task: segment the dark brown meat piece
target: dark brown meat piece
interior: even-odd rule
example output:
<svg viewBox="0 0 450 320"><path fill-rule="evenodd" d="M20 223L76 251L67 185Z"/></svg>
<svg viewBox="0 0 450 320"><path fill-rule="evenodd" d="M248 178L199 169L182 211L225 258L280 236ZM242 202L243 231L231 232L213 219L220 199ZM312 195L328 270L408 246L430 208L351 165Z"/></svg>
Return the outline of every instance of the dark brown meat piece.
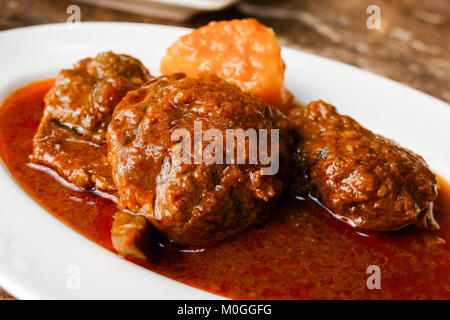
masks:
<svg viewBox="0 0 450 320"><path fill-rule="evenodd" d="M122 211L118 211L114 217L114 221L112 226L111 235L112 244L115 250L121 255L145 261L149 253L152 241L151 240L151 225L145 217Z"/></svg>
<svg viewBox="0 0 450 320"><path fill-rule="evenodd" d="M304 192L305 180L309 179L313 187L312 194L316 194L334 216L358 228L370 230L396 230L411 224L418 223L430 228L439 228L433 217L433 203L437 196L437 183L434 175L421 157L389 140L371 132L349 117L338 114L334 107L322 101L310 103L307 107L294 109L289 116L303 139L298 147L297 160L300 164L296 178L297 184L296 188L300 193ZM309 166L309 173L304 169L304 162Z"/></svg>
<svg viewBox="0 0 450 320"><path fill-rule="evenodd" d="M33 141L33 153L30 158L32 162L48 166L54 170L61 176L79 188L94 188L104 191L111 191L115 190L110 168L107 159L105 134L111 118L114 107L125 95L129 91L137 88L150 78L149 73L139 61L127 55L117 55L111 52L99 53L95 59L87 58L75 64L73 69L63 70L59 73L54 85L45 98L45 104L44 115Z"/></svg>
<svg viewBox="0 0 450 320"><path fill-rule="evenodd" d="M106 52L98 54L95 58L86 58L75 64L73 69L61 70L54 85L45 98L45 114L51 114L53 119L67 126L75 129L78 133L88 135L96 140L103 141L115 107L128 91L136 89L150 79L149 71L136 59L127 55Z"/></svg>
<svg viewBox="0 0 450 320"><path fill-rule="evenodd" d="M204 74L192 79L181 74L156 78L139 89L129 93L116 108L107 135L109 151L108 155L113 171L113 177L120 195L119 205L148 218L154 226L175 242L182 245L204 246L239 232L262 219L267 209L281 194L288 174L290 139L287 134L288 123L280 113L269 106L260 98L243 92L238 88L210 74ZM197 119L201 121L203 132L211 128L217 129L225 135L225 129L280 129L279 148L280 171L275 175L262 175L264 165L259 162L255 164L204 164L195 164L189 153L190 164L175 157L183 148L180 141L171 141L171 133L178 128L186 129L194 138L194 123ZM207 144L203 143L202 154Z"/></svg>
<svg viewBox="0 0 450 320"><path fill-rule="evenodd" d="M115 191L115 187L107 157L107 146L105 142L92 141L86 136L81 136L74 131L60 124L47 115L41 121L40 127L34 138L34 146L31 161L49 166L68 181L80 188L87 188L94 187L99 190L106 191Z"/></svg>

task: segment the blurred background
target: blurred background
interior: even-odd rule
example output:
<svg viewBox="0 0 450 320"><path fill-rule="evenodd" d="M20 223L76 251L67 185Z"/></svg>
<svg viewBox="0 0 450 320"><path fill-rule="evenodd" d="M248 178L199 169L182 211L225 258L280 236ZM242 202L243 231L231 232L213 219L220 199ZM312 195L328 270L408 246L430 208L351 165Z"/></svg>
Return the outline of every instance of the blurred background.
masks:
<svg viewBox="0 0 450 320"><path fill-rule="evenodd" d="M0 0L0 30L43 24L66 22L74 12L74 5L79 7L79 17L81 21L120 21L172 25L196 28L206 24L212 20L227 20L237 18L254 17L264 24L274 29L281 44L347 63L373 72L415 88L450 103L450 0L338 0L153 0ZM7 293L0 288L0 299L13 299Z"/></svg>

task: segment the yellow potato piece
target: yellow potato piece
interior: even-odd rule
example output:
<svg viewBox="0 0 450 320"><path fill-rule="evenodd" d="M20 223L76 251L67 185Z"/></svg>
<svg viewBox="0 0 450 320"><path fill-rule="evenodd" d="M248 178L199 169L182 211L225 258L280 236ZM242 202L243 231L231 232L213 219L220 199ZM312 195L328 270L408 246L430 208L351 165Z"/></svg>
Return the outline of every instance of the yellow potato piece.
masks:
<svg viewBox="0 0 450 320"><path fill-rule="evenodd" d="M286 104L287 96L286 92L283 88L285 66L280 54L281 50L273 30L264 26L254 19L237 20L212 22L206 26L198 28L191 33L181 37L168 49L161 63L161 73L166 74L182 72L189 76L193 76L202 71L210 71L215 73L223 79L239 86L243 91L255 93L274 106L281 107Z"/></svg>

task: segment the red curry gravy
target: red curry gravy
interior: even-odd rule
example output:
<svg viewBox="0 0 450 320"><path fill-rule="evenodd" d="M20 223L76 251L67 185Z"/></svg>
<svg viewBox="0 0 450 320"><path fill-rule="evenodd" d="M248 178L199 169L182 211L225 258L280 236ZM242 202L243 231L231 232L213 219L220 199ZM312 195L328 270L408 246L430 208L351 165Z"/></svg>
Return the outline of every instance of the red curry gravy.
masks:
<svg viewBox="0 0 450 320"><path fill-rule="evenodd" d="M182 282L226 297L248 299L450 299L450 185L439 178L440 192L435 206L436 215L441 227L437 232L424 231L410 227L398 232L369 234L359 233L328 216L319 206L308 200L285 199L268 220L233 238L201 251L190 252L171 245L162 239L156 248L148 264L134 261L146 268ZM2 159L13 176L29 195L60 220L91 240L112 251L110 236L113 216L116 210L116 203L88 191L77 191L61 183L59 179L29 165L29 155L32 151L32 139L39 124L44 106L43 97L53 84L53 80L44 80L29 85L14 92L4 103L0 110L0 152ZM369 265L378 265L381 270L381 289L368 290L366 282L369 276L366 272Z"/></svg>

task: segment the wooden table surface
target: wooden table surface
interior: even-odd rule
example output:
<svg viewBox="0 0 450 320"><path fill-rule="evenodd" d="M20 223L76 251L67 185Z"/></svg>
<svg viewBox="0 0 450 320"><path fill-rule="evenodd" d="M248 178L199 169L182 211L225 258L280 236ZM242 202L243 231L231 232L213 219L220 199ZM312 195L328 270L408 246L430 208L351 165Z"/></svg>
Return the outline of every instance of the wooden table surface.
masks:
<svg viewBox="0 0 450 320"><path fill-rule="evenodd" d="M353 0L246 0L231 8L220 12L200 14L185 22L176 22L94 7L71 0L0 0L0 30L40 24L65 22L68 16L66 10L69 5L76 4L81 8L81 21L125 21L197 27L205 24L212 20L239 18L251 16L257 18L263 23L273 28L282 44L288 46L348 63L392 79L427 93L450 103L450 2L446 0L385 0L375 1ZM370 4L376 4L380 7L381 29L369 29L366 22L371 14L366 11ZM0 288L0 300L14 298Z"/></svg>

